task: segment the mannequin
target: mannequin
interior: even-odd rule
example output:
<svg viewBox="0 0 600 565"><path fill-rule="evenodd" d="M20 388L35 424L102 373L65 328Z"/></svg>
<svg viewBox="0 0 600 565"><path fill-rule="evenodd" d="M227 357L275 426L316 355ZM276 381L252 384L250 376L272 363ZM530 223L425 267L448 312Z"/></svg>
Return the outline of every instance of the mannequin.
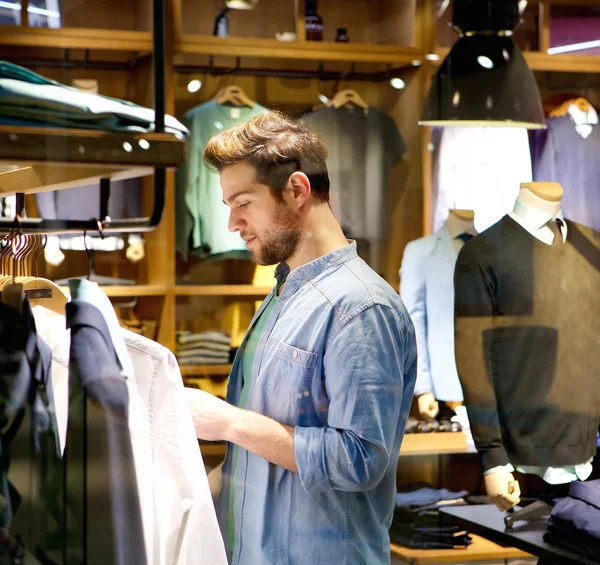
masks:
<svg viewBox="0 0 600 565"><path fill-rule="evenodd" d="M551 182L529 182L520 184L520 191L517 202L521 202L548 213L554 218L561 212L561 200L564 192L562 187L559 183ZM492 470L483 476L487 494L494 502L500 511L505 511L520 503L520 487L512 472L499 468L496 470Z"/></svg>
<svg viewBox="0 0 600 565"><path fill-rule="evenodd" d="M419 417L425 420L436 417L440 411L437 399L445 401L452 409L462 403L462 394L454 366L453 349L453 319L452 308L453 296L452 273L457 254L465 243L463 234L474 235L474 211L454 209L449 212L447 223L436 233L408 244L402 260L400 293L415 324L419 354L417 386L415 392Z"/></svg>
<svg viewBox="0 0 600 565"><path fill-rule="evenodd" d="M595 451L595 440L590 451L584 439L567 457L562 451L571 443L550 440L546 443L534 443L539 452L523 453L523 444L504 447L505 434L519 442L520 434L533 434L549 426L548 415L554 409L562 427L566 416L583 415L569 426L574 430L597 426L594 415L589 417L588 406L579 397L571 403L564 400L564 391L576 386L567 364L560 365L566 349L559 349L564 336L584 336L584 349L592 347L597 328L573 324L579 318L563 309L555 310L550 298L537 309L535 303L564 285L568 288L566 298L588 292L598 284L598 272L592 261L581 261L583 248L589 256L594 236L579 230L584 226L566 222L562 216L561 203L564 188L556 182L523 182L512 213L485 232L469 254L458 258L455 276L456 295L457 363L468 410L478 417L479 450L485 465L484 481L487 494L502 512L520 503L520 487L513 474L513 464L504 464L509 451L519 472L537 475L550 485L560 485L588 478L592 470L590 455ZM529 384L517 391L519 384L497 385L509 372L498 368L498 362L510 368L515 377ZM516 399L527 389L532 396L510 404L511 389ZM577 268L572 274L562 277L561 266ZM496 406L498 422L494 422L489 406ZM484 355L471 366L469 358L478 357L480 349ZM499 424L503 431L494 430L487 435L485 427L493 428ZM512 220L534 237L528 239ZM539 245L539 241L557 249L552 251ZM478 362L493 368L484 370L477 366ZM492 290L483 282L494 280ZM552 431L559 437L564 427ZM565 246L569 234L575 239ZM583 377L579 387L588 387ZM489 299L494 306L485 310ZM565 295L551 294L559 297L566 302ZM526 415L531 409L531 421ZM492 463L487 465L484 456Z"/></svg>

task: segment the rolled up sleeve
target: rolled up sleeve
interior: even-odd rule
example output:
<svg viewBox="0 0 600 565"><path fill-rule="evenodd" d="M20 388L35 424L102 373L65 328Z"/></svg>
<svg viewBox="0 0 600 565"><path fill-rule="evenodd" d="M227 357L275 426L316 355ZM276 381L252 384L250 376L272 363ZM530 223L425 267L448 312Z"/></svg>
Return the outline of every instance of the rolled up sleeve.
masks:
<svg viewBox="0 0 600 565"><path fill-rule="evenodd" d="M361 312L344 324L328 345L323 357L324 383L329 403L326 427L296 427L294 434L294 449L301 482L305 490L312 492L323 492L331 489L350 492L368 491L377 486L388 470L391 463L396 463L406 415L402 410L402 398L408 393L412 398L412 390L405 390L406 366L416 371L416 346L412 324L408 318L404 319L401 314L383 305L375 304ZM414 373L411 384L414 388Z"/></svg>

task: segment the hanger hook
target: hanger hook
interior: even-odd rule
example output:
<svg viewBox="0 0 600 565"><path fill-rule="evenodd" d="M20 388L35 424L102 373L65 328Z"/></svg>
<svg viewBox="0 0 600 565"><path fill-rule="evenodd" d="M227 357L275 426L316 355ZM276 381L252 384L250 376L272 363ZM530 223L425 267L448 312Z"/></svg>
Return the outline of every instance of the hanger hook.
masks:
<svg viewBox="0 0 600 565"><path fill-rule="evenodd" d="M95 219L101 239L104 239L105 237L103 229L103 225L100 219Z"/></svg>
<svg viewBox="0 0 600 565"><path fill-rule="evenodd" d="M20 215L16 212L14 220L15 225L14 229L11 234L11 248L13 256L12 283L15 284L17 262L17 258L18 246L15 245L15 239L18 238L18 243L20 246L20 238L22 231L21 220Z"/></svg>
<svg viewBox="0 0 600 565"><path fill-rule="evenodd" d="M87 263L87 274L86 278L88 281L90 280L91 272L92 256L87 244L87 230L84 230L83 237L84 248L86 253Z"/></svg>

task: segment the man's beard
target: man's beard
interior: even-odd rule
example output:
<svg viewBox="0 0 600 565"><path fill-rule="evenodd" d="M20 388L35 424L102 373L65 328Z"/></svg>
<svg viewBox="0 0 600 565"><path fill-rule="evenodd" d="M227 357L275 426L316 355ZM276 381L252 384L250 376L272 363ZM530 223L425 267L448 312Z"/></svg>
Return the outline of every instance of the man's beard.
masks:
<svg viewBox="0 0 600 565"><path fill-rule="evenodd" d="M296 252L302 237L302 233L297 229L299 222L298 216L293 213L285 204L281 204L278 208L274 228L262 238L256 238L261 245L260 249L253 256L258 265L274 265L288 260Z"/></svg>

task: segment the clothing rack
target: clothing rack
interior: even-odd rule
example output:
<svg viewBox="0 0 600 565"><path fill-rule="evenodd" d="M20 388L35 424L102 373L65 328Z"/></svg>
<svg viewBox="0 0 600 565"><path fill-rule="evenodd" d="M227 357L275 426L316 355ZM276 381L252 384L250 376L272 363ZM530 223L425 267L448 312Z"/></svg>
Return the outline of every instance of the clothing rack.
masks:
<svg viewBox="0 0 600 565"><path fill-rule="evenodd" d="M106 165L109 172L122 179L151 173L150 164L154 165L154 199L152 213L147 217L112 220L108 216L108 204L110 197L110 175L100 176L100 218L81 220L22 218L19 211L23 209L23 194L17 191L17 215L14 219L0 218L0 234L14 232L26 234L81 233L105 235L112 233L145 232L154 230L162 218L165 201L166 168L179 165L183 160L183 142L173 136L165 134L165 0L153 0L153 62L155 131L144 135L108 134L97 131L23 127L0 128L0 160L10 162L50 162L54 164L76 162L80 165ZM146 140L149 150L134 148L141 140ZM50 142L49 137L55 137L55 143ZM38 192L34 189L26 192Z"/></svg>
<svg viewBox="0 0 600 565"><path fill-rule="evenodd" d="M214 76L244 76L301 79L316 79L326 81L339 81L343 80L350 81L382 82L401 75L407 69L403 68L393 68L388 64L385 71L375 72L355 72L355 64L351 63L349 71L326 71L322 62L316 70L284 69L254 68L241 66L240 57L236 58L236 67L213 66L211 56L209 65L174 65L175 72L181 74L206 74Z"/></svg>

